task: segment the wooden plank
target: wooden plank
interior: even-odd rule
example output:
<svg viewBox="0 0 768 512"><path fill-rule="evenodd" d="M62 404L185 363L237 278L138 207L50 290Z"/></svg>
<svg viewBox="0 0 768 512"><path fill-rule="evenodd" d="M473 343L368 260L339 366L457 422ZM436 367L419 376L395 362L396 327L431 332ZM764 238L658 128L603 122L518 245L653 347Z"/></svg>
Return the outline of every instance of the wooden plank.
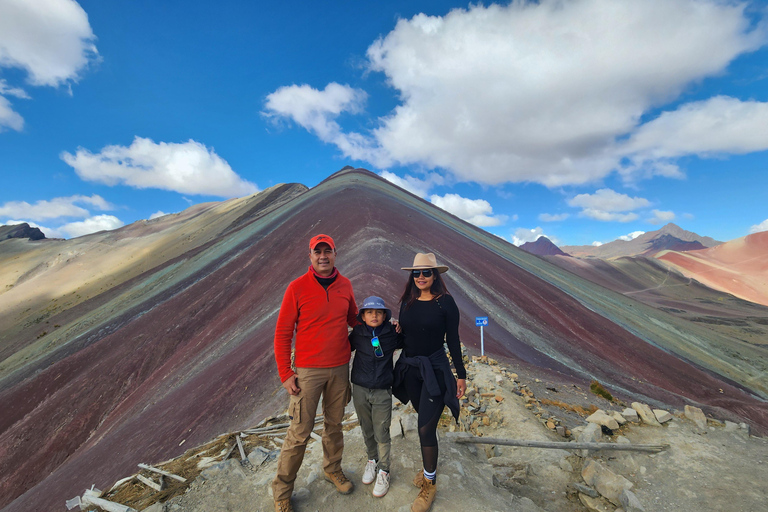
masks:
<svg viewBox="0 0 768 512"><path fill-rule="evenodd" d="M281 424L278 424L265 427L250 429L243 430L242 432L248 434L255 434L273 431L283 429L289 427L291 423L285 423ZM317 423L323 420L323 416L316 416L313 423Z"/></svg>
<svg viewBox="0 0 768 512"><path fill-rule="evenodd" d="M667 449L669 445L622 444L608 443L553 442L479 437L459 437L453 439L454 442L462 444L488 444L549 449L561 449L570 450L575 449L598 450L633 451L658 452Z"/></svg>
<svg viewBox="0 0 768 512"><path fill-rule="evenodd" d="M186 482L187 480L185 478L148 465L140 463L138 467L175 479L181 482Z"/></svg>
<svg viewBox="0 0 768 512"><path fill-rule="evenodd" d="M139 474L138 476L137 474L137 479L149 487L156 490L158 492L162 490L162 486L159 484ZM162 474L161 477L162 479Z"/></svg>
<svg viewBox="0 0 768 512"><path fill-rule="evenodd" d="M86 493L81 500L82 505L94 505L99 507L108 512L138 512L134 509L127 506L90 495Z"/></svg>
<svg viewBox="0 0 768 512"><path fill-rule="evenodd" d="M242 441L239 435L237 435L236 438L236 442L241 456L241 460L245 460L246 456L242 442Z"/></svg>
<svg viewBox="0 0 768 512"><path fill-rule="evenodd" d="M222 460L223 461L227 460L231 454L234 450L237 445L237 443L233 443L233 444L228 450L224 456Z"/></svg>

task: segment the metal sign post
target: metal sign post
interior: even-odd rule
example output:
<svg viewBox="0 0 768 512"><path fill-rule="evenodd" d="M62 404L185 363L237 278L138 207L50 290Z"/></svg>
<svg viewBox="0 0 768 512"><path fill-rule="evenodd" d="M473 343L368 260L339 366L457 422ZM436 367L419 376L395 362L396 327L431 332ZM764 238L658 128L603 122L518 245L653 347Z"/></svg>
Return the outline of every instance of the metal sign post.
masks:
<svg viewBox="0 0 768 512"><path fill-rule="evenodd" d="M488 325L488 317L476 317L476 326L480 326L481 349L481 356L484 356L484 346L483 327Z"/></svg>

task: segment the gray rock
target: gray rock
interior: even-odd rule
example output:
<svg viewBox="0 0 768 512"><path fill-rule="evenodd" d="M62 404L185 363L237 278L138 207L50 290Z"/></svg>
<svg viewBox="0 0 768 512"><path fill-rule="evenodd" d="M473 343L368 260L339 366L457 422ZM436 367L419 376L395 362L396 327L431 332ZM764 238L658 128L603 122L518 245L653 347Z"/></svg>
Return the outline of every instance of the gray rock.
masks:
<svg viewBox="0 0 768 512"><path fill-rule="evenodd" d="M667 411L659 409L653 409L653 413L657 421L661 424L665 423L672 420L673 416Z"/></svg>
<svg viewBox="0 0 768 512"><path fill-rule="evenodd" d="M612 430L617 430L619 426L618 422L611 416L604 411L599 409L593 413L593 414L586 418L587 422L593 423L604 426Z"/></svg>
<svg viewBox="0 0 768 512"><path fill-rule="evenodd" d="M591 460L585 466L582 471L582 477L587 484L594 487L601 495L616 505L620 505L619 497L624 490L628 490L632 488L633 484L621 475L617 475L595 460Z"/></svg>
<svg viewBox="0 0 768 512"><path fill-rule="evenodd" d="M223 474L239 474L240 476L245 477L245 475L239 461L235 459L230 459L209 467L200 473L206 479L211 479Z"/></svg>
<svg viewBox="0 0 768 512"><path fill-rule="evenodd" d="M620 425L623 425L627 423L628 420L620 413L616 411L612 411L608 414Z"/></svg>
<svg viewBox="0 0 768 512"><path fill-rule="evenodd" d="M621 416L623 416L627 421L636 423L639 422L639 418L637 413L638 412L633 409L629 408L625 408L623 412L622 410Z"/></svg>
<svg viewBox="0 0 768 512"><path fill-rule="evenodd" d="M408 413L410 414L405 414L400 417L402 428L403 433L405 436L409 432L417 431L418 427L418 415L414 413Z"/></svg>
<svg viewBox="0 0 768 512"><path fill-rule="evenodd" d="M268 459L269 459L270 453L271 452L259 446L250 453L247 458L250 463L255 467L258 467Z"/></svg>
<svg viewBox="0 0 768 512"><path fill-rule="evenodd" d="M614 512L612 507L607 504L603 499L599 498L594 498L584 494L579 493L579 498L582 503L590 512Z"/></svg>
<svg viewBox="0 0 768 512"><path fill-rule="evenodd" d="M579 434L577 438L578 442L598 442L602 437L602 431L600 425L593 423L589 423Z"/></svg>
<svg viewBox="0 0 768 512"><path fill-rule="evenodd" d="M648 405L637 402L633 402L631 405L632 409L634 409L640 417L644 423L653 426L662 426L657 420L651 409Z"/></svg>
<svg viewBox="0 0 768 512"><path fill-rule="evenodd" d="M488 461L492 466L497 467L508 467L512 466L516 464L516 460L509 457L500 456L496 456L488 459Z"/></svg>
<svg viewBox="0 0 768 512"><path fill-rule="evenodd" d="M403 437L404 435L403 429L401 424L400 415L393 417L391 422L390 429L390 434L391 438Z"/></svg>
<svg viewBox="0 0 768 512"><path fill-rule="evenodd" d="M703 434L707 432L707 421L705 416L702 410L696 407L686 405L684 409L684 413L685 417L694 422L697 428L697 433Z"/></svg>
<svg viewBox="0 0 768 512"><path fill-rule="evenodd" d="M578 482L572 482L568 486L579 492L593 498L598 498L600 495L598 491L586 485L582 484Z"/></svg>
<svg viewBox="0 0 768 512"><path fill-rule="evenodd" d="M165 512L165 508L164 504L160 503L156 503L145 509L144 508L142 512Z"/></svg>
<svg viewBox="0 0 768 512"><path fill-rule="evenodd" d="M623 490L619 497L620 502L622 506L626 512L645 512L644 508L637 497L632 491L628 490Z"/></svg>

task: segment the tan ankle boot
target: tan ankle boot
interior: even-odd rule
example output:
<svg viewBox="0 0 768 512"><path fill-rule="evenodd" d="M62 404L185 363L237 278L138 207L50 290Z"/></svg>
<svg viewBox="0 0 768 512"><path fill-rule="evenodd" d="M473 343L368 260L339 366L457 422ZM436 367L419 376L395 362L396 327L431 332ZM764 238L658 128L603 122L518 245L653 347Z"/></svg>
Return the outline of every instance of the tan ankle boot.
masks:
<svg viewBox="0 0 768 512"><path fill-rule="evenodd" d="M423 470L422 470L417 473L413 480L413 485L418 488L421 488L424 479L423 474Z"/></svg>
<svg viewBox="0 0 768 512"><path fill-rule="evenodd" d="M427 512L431 507L434 501L436 493L436 480L430 480L424 477L423 480L421 490L418 496L411 506L411 512Z"/></svg>

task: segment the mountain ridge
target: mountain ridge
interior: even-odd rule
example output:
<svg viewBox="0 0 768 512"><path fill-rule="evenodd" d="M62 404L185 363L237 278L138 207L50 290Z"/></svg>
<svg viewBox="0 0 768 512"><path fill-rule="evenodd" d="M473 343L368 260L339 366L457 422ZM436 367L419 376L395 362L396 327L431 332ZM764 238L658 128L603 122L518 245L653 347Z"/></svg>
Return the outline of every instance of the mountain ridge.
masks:
<svg viewBox="0 0 768 512"><path fill-rule="evenodd" d="M658 230L647 232L631 240L616 240L597 246L590 245L576 246L563 246L559 248L572 256L585 258L592 257L607 259L624 256L632 256L644 254L652 255L654 250L672 249L676 243L681 247L688 245L688 249L712 247L723 243L707 236L702 236L690 231L685 230L673 223L669 223ZM702 247L682 243L678 244L674 239L684 242L698 242ZM658 241L654 247L654 241L660 239L670 246L663 246Z"/></svg>
<svg viewBox="0 0 768 512"><path fill-rule="evenodd" d="M768 429L767 386L759 371L767 356L758 348L740 345L731 335L695 325L588 282L447 213L366 170L346 168L311 189L290 186L266 202L264 193L201 208L172 217L57 245L81 250L68 261L53 253L31 261L49 281L75 264L88 269L89 257L107 258L104 240L116 245L118 265L142 269L127 280L114 273L91 287L93 294L76 304L45 312L64 297L42 296L39 310L0 315L3 360L0 364L0 405L9 411L0 427L0 471L10 476L1 484L7 512L47 508L85 478L100 486L130 472L138 459L161 460L177 455L185 443L200 444L218 434L255 424L286 400L271 355L272 336L281 298L288 282L307 270L306 239L320 231L332 234L337 243L339 270L352 280L357 298L375 294L395 305L406 276L399 269L418 252L431 251L451 269L446 279L462 314L460 334L470 352L480 350L473 316L487 315L493 320L485 332L485 350L496 357L584 383L596 377L617 393L656 404L692 403L720 417L748 420L757 433ZM22 296L35 282L33 278L0 294L0 301ZM9 329L22 336L8 348ZM145 268L131 261L141 254L148 262ZM33 430L45 444L29 443ZM252 204L263 204L244 217L244 213ZM14 320L33 323L23 330ZM98 274L74 274L84 280ZM52 460L51 449L64 456ZM40 338L42 328L53 329ZM132 445L131 454L120 449Z"/></svg>

